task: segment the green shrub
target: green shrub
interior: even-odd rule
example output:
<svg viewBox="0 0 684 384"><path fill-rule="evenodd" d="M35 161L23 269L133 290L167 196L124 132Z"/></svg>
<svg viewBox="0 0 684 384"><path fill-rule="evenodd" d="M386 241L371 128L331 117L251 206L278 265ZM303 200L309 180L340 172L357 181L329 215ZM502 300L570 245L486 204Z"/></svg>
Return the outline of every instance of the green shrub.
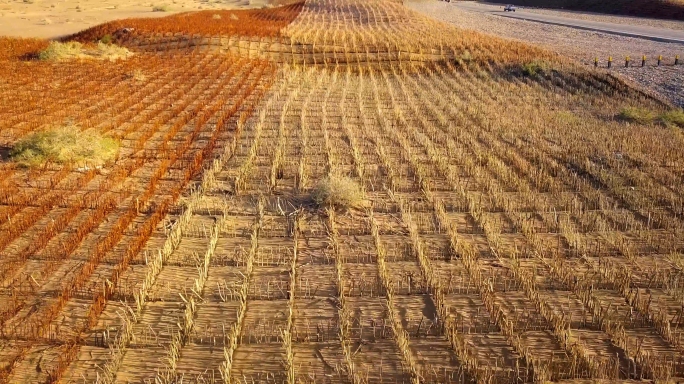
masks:
<svg viewBox="0 0 684 384"><path fill-rule="evenodd" d="M348 209L354 207L358 207L363 202L363 192L357 183L348 177L330 176L318 182L312 193L312 197L315 203L322 207L327 207Z"/></svg>
<svg viewBox="0 0 684 384"><path fill-rule="evenodd" d="M534 76L544 71L545 67L546 66L542 63L538 62L530 62L532 63L527 63L522 65L522 71L523 75L528 76Z"/></svg>
<svg viewBox="0 0 684 384"><path fill-rule="evenodd" d="M647 124L652 123L658 118L658 114L654 112L647 109L635 107L629 107L622 109L618 116L621 119L625 121L638 123L641 124Z"/></svg>
<svg viewBox="0 0 684 384"><path fill-rule="evenodd" d="M74 58L79 58L82 54L83 44L76 42L67 42L63 43L54 41L48 45L48 47L39 53L39 59L46 61L57 61Z"/></svg>
<svg viewBox="0 0 684 384"><path fill-rule="evenodd" d="M661 116L661 120L667 125L674 125L679 127L684 128L684 110L680 109L675 109L665 113Z"/></svg>
<svg viewBox="0 0 684 384"><path fill-rule="evenodd" d="M100 42L107 45L112 44L113 40L113 37L109 34L107 34L103 36L99 41Z"/></svg>
<svg viewBox="0 0 684 384"><path fill-rule="evenodd" d="M40 52L38 56L40 60L49 61L60 61L83 58L90 59L107 59L112 60L129 58L132 54L128 49L112 44L108 44L101 41L95 46L86 46L78 42L63 42L51 41L47 48Z"/></svg>
<svg viewBox="0 0 684 384"><path fill-rule="evenodd" d="M33 133L17 142L10 151L10 158L20 165L28 167L44 165L48 162L82 167L89 166L100 166L113 159L117 156L120 144L117 140L103 136L92 130L81 131L77 126L71 125L63 127L49 129Z"/></svg>

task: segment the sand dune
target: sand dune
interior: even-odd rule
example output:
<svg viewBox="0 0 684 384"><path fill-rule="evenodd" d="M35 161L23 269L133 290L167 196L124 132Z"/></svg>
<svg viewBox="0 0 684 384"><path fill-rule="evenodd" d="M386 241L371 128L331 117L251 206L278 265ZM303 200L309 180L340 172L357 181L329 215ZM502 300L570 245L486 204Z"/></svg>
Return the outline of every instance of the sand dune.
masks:
<svg viewBox="0 0 684 384"><path fill-rule="evenodd" d="M117 19L136 17L161 17L174 13L184 12L196 10L219 9L235 9L258 8L269 6L270 0L156 0L143 2L130 0L0 0L0 36L34 37L41 38L53 38L74 33L94 25ZM154 11L154 7L163 7L166 11Z"/></svg>

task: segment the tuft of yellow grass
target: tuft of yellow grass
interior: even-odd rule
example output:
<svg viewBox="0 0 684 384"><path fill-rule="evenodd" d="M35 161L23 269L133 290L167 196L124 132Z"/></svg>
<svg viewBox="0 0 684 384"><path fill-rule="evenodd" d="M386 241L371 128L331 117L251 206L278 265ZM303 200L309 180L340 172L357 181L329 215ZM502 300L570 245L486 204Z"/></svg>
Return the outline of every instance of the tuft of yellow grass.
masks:
<svg viewBox="0 0 684 384"><path fill-rule="evenodd" d="M680 109L675 109L669 111L665 113L661 116L662 121L667 125L674 125L684 129L684 110Z"/></svg>
<svg viewBox="0 0 684 384"><path fill-rule="evenodd" d="M347 177L335 176L330 176L323 179L317 183L312 193L312 197L315 203L322 207L326 207L347 209L360 206L363 201L363 193L359 185L353 180Z"/></svg>
<svg viewBox="0 0 684 384"><path fill-rule="evenodd" d="M618 116L621 119L628 122L632 122L640 124L646 124L659 123L666 126L676 126L684 128L684 110L680 109L673 109L662 113L658 113L644 108L629 107L622 109Z"/></svg>
<svg viewBox="0 0 684 384"><path fill-rule="evenodd" d="M628 122L633 122L641 124L647 124L652 123L658 118L658 114L654 112L647 109L634 107L628 107L621 110L618 116L621 119Z"/></svg>
<svg viewBox="0 0 684 384"><path fill-rule="evenodd" d="M126 79L131 79L137 82L143 82L147 80L147 76L143 71L139 69L135 69L134 71L126 75Z"/></svg>
<svg viewBox="0 0 684 384"><path fill-rule="evenodd" d="M76 125L70 125L45 130L33 133L17 142L10 152L10 159L22 166L27 167L41 166L47 163L53 163L69 165L80 167L98 167L114 159L118 154L120 143L116 140L102 135L92 130L81 131Z"/></svg>
<svg viewBox="0 0 684 384"><path fill-rule="evenodd" d="M83 44L76 42L67 42L63 43L57 42L51 42L48 47L39 53L40 60L51 61L56 61L74 58L76 58L80 56L82 52Z"/></svg>
<svg viewBox="0 0 684 384"><path fill-rule="evenodd" d="M62 61L76 59L92 59L111 60L126 59L134 54L127 49L113 44L108 44L100 42L94 47L84 45L78 42L63 42L52 41L48 47L39 53L39 59L45 61Z"/></svg>

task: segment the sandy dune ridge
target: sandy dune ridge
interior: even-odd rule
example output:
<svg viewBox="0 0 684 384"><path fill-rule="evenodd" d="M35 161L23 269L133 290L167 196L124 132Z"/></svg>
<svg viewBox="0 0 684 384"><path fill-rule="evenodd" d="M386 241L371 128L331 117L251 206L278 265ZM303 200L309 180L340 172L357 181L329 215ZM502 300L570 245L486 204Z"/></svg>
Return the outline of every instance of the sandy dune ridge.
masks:
<svg viewBox="0 0 684 384"><path fill-rule="evenodd" d="M268 7L272 2L268 0L154 0L150 1L118 0L0 0L0 36L32 37L43 38L54 38L75 33L86 28L112 20L136 17L162 17L170 14L197 10L220 9L243 9ZM165 9L165 11L153 11L157 7Z"/></svg>

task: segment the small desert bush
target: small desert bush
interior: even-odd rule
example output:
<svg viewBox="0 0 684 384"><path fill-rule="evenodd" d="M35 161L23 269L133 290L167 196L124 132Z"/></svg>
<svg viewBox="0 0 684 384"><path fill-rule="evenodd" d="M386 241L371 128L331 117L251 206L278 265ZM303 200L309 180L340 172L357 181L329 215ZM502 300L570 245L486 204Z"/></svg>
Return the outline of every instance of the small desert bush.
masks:
<svg viewBox="0 0 684 384"><path fill-rule="evenodd" d="M319 181L312 192L312 197L315 203L322 207L328 207L348 209L361 205L363 198L363 192L357 183L348 177L330 176Z"/></svg>
<svg viewBox="0 0 684 384"><path fill-rule="evenodd" d="M108 44L108 45L113 43L113 39L112 35L108 34L105 35L98 41L104 44Z"/></svg>
<svg viewBox="0 0 684 384"><path fill-rule="evenodd" d="M684 110L680 109L675 109L677 110L672 110L665 113L661 116L661 120L667 125L675 125L679 127L684 128Z"/></svg>
<svg viewBox="0 0 684 384"><path fill-rule="evenodd" d="M538 74L543 72L545 70L546 66L544 63L540 62L530 62L532 63L527 63L522 65L522 71L523 75L528 76L534 76Z"/></svg>
<svg viewBox="0 0 684 384"><path fill-rule="evenodd" d="M94 55L95 58L107 59L111 60L122 59L128 58L134 54L124 47L113 44L106 44L99 42L95 51L85 51L85 55Z"/></svg>
<svg viewBox="0 0 684 384"><path fill-rule="evenodd" d="M159 5L153 7L153 12L167 12L169 11L169 7L165 5Z"/></svg>
<svg viewBox="0 0 684 384"><path fill-rule="evenodd" d="M44 50L39 53L39 59L46 61L57 61L81 57L83 49L83 44L76 42L66 42L64 43L53 41Z"/></svg>
<svg viewBox="0 0 684 384"><path fill-rule="evenodd" d="M621 119L628 122L643 124L659 123L666 126L673 126L684 127L684 110L678 109L674 109L663 113L659 113L643 108L629 107L621 110L618 116Z"/></svg>
<svg viewBox="0 0 684 384"><path fill-rule="evenodd" d="M628 122L632 122L642 124L646 124L654 122L658 118L658 114L654 112L647 109L635 107L628 107L621 110L618 116L621 119Z"/></svg>
<svg viewBox="0 0 684 384"><path fill-rule="evenodd" d="M42 51L38 55L39 59L45 61L60 61L83 58L115 60L127 58L133 54L127 49L113 44L105 43L101 41L95 46L87 46L77 42L61 42L53 41Z"/></svg>
<svg viewBox="0 0 684 384"><path fill-rule="evenodd" d="M103 136L92 130L81 131L77 126L72 125L63 127L53 128L33 133L22 139L15 144L10 152L10 158L20 165L27 167L40 166L49 162L81 167L92 166L100 166L113 159L117 156L120 144L117 140Z"/></svg>
<svg viewBox="0 0 684 384"><path fill-rule="evenodd" d="M139 69L136 69L128 75L127 78L132 79L139 82L147 81L147 77L143 71Z"/></svg>

